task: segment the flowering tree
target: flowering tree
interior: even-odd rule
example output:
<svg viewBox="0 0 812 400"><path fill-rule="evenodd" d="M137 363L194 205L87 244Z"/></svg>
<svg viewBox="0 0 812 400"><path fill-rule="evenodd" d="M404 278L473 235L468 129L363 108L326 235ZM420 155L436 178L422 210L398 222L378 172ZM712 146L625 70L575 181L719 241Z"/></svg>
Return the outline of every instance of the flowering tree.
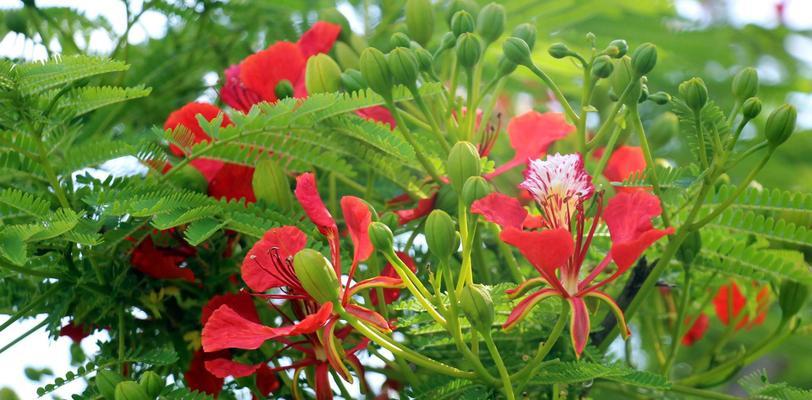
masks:
<svg viewBox="0 0 812 400"><path fill-rule="evenodd" d="M590 33L575 49L555 42L546 51L554 59L539 63L536 25L524 22L510 28L503 5L409 0L395 11L383 6L384 20L401 21L404 28L369 46L337 10L327 10L294 40L276 40L240 60L225 60L215 104L195 101L165 112L164 128L94 137L94 113L150 93L150 88L96 85L102 75L127 70L126 62L70 54L41 62L0 62L0 165L6 173L0 193L0 265L6 328L21 318L47 313L39 327L78 343L95 330L110 336L92 356L76 350L76 370L41 386L40 397L78 380L90 383L77 398L114 400L196 398L548 398L736 398L716 388L795 334L810 331L800 322L812 277L798 247L808 251L812 237L795 215L812 213L812 195L755 187L759 174L795 131L796 111L792 105L762 106L757 70L743 67L731 77L728 91L711 92L701 78L687 79L674 94L655 90L659 49L651 42L630 47L624 39L606 40ZM772 384L760 372L739 381L753 398L806 398L810 392L783 384ZM84 169L124 155L137 160L143 172L102 178ZM532 111L513 113L510 85L518 75L534 96ZM576 91L565 90L547 74L548 66L577 69ZM741 331L771 329L760 341L732 346ZM685 157L668 157L661 151L667 142L685 149ZM753 124L763 125L759 135L742 135ZM33 1L25 9L49 17ZM734 182L728 175L743 168L748 171Z"/></svg>

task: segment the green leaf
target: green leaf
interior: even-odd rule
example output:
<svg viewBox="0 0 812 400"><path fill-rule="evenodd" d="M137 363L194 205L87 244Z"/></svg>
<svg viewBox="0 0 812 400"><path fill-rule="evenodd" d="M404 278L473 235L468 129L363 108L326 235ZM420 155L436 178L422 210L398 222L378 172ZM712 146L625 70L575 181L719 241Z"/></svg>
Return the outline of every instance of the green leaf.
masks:
<svg viewBox="0 0 812 400"><path fill-rule="evenodd" d="M0 233L0 255L2 256L15 265L20 266L24 265L27 260L27 256L26 245L23 237L19 232L8 229L3 229Z"/></svg>
<svg viewBox="0 0 812 400"><path fill-rule="evenodd" d="M125 63L102 58L79 55L73 56L55 57L47 61L21 64L17 66L18 82L18 88L23 95L33 95L81 79L105 73L125 71L129 68Z"/></svg>
<svg viewBox="0 0 812 400"><path fill-rule="evenodd" d="M67 110L71 113L72 117L77 117L106 106L142 97L148 96L152 89L139 86L127 88L106 86L102 87L83 87L72 90L59 101L59 108ZM55 91L52 95L56 95Z"/></svg>
<svg viewBox="0 0 812 400"><path fill-rule="evenodd" d="M184 233L184 236L187 242L193 246L196 246L203 242L227 225L227 221L222 223L219 219L210 218L203 218L189 224Z"/></svg>
<svg viewBox="0 0 812 400"><path fill-rule="evenodd" d="M709 225L733 231L760 236L770 240L783 242L798 245L812 247L812 232L802 226L798 226L785 220L762 215L752 211L733 208L728 208L715 220L709 224Z"/></svg>

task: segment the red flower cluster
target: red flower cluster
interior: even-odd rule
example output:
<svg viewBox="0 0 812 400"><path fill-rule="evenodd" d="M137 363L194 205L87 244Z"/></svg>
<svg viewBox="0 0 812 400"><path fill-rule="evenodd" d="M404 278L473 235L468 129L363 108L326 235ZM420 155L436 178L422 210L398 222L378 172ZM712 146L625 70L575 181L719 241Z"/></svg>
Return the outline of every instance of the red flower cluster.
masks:
<svg viewBox="0 0 812 400"><path fill-rule="evenodd" d="M536 201L540 214L531 216L518 200L496 192L473 203L471 210L502 227L500 239L518 248L539 273L541 277L530 279L507 293L512 297L517 297L534 287L545 284L549 287L535 291L517 304L503 327L508 330L523 319L535 304L548 297L559 296L569 302L572 313L570 328L576 355L580 356L586 344L590 328L589 315L584 298L593 297L608 304L615 313L624 333L628 335L622 312L610 296L598 289L616 279L628 269L646 249L663 236L673 233L673 228L655 229L650 220L661 213L659 201L654 195L644 191L619 194L610 200L604 211L602 194L595 195L591 179L585 170L580 156L554 154L543 160L531 160L524 182L520 185L532 194ZM597 266L585 277L581 278L581 271L594 234L601 219L607 224L612 241L611 250ZM587 226L586 201L593 199L596 210L591 226ZM598 283L592 283L613 261L617 268L613 273Z"/></svg>
<svg viewBox="0 0 812 400"><path fill-rule="evenodd" d="M748 300L742 293L740 287L732 280L730 283L719 288L713 300L714 309L717 317L723 325L735 324L734 330L750 329L763 323L769 306L770 296L769 286L765 285L758 287L754 281L752 290L758 290L755 299ZM688 318L685 324L692 324L682 339L682 345L689 346L703 338L709 326L709 318L703 312L690 323Z"/></svg>
<svg viewBox="0 0 812 400"><path fill-rule="evenodd" d="M367 232L372 216L368 206L359 198L346 196L341 199L341 208L354 249L352 261L345 284L339 283L340 300L335 304L331 301L320 303L305 288L293 265L293 256L306 247L307 237L298 227L290 226L270 229L249 251L241 267L242 278L255 296L269 300L268 304L275 309L287 324L276 327L263 325L253 313L238 309L225 302L207 307L214 310L206 320L202 334L202 344L205 352L210 353L230 349L256 349L268 340L274 340L302 352L303 357L290 365L273 369L294 369L297 374L306 367L314 366L317 397L321 399L332 398L328 377L329 368L335 369L345 380L353 381L344 361L351 363L359 371L362 367L354 353L367 346L368 339L356 340L355 345L347 350L341 343L351 341L352 327L343 326L336 310L340 308L383 333L391 330L389 323L379 313L353 303L352 295L366 289L375 288L396 289L404 286L400 278L383 275L354 283L353 278L359 263L367 259L374 250ZM328 241L337 282L341 282L342 267L340 254L338 229L335 221L325 206L317 190L314 175L307 173L298 177L295 195L308 217ZM220 358L205 361L206 368L216 377L245 376L255 372L265 364L245 365ZM293 315L287 315L272 300L286 300L290 302ZM387 302L397 297L397 293L385 295Z"/></svg>
<svg viewBox="0 0 812 400"><path fill-rule="evenodd" d="M173 228L165 231L154 230L151 235L147 235L132 251L130 262L135 269L155 279L180 279L190 282L194 282L196 274L190 269L182 266L187 258L195 255L196 249L175 238ZM160 243L156 246L156 240Z"/></svg>

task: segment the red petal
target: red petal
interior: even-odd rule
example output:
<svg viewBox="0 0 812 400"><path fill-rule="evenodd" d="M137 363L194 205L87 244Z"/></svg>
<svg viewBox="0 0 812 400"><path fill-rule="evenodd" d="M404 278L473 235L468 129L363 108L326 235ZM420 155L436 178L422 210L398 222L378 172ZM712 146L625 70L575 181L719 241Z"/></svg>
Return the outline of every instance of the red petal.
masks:
<svg viewBox="0 0 812 400"><path fill-rule="evenodd" d="M201 316L201 325L205 325L212 313L222 305L227 305L233 310L246 319L253 322L260 323L259 317L253 300L253 296L245 292L231 293L214 296L203 306Z"/></svg>
<svg viewBox="0 0 812 400"><path fill-rule="evenodd" d="M295 194L298 200L308 217L318 228L321 233L326 236L334 235L338 232L335 221L320 197L317 187L315 177L312 173L305 173L298 176Z"/></svg>
<svg viewBox="0 0 812 400"><path fill-rule="evenodd" d="M329 365L323 362L316 365L315 370L315 384L316 400L333 400L333 394L328 375L329 371Z"/></svg>
<svg viewBox="0 0 812 400"><path fill-rule="evenodd" d="M253 190L252 181L254 172L254 168L237 164L225 163L212 178L208 188L209 195L217 199L225 198L228 200L246 199L246 202L251 203L256 202L256 198Z"/></svg>
<svg viewBox="0 0 812 400"><path fill-rule="evenodd" d="M279 257L283 261L293 256L305 247L307 239L306 235L295 226L284 226L277 228L272 228L265 233L262 239L255 244L248 252L244 260L241 269L242 277L248 287L257 292L263 292L274 287L285 286L287 282L282 278L286 276L295 276L292 270L281 271L277 269L289 267L287 263L276 263L272 258L272 249L278 249Z"/></svg>
<svg viewBox="0 0 812 400"><path fill-rule="evenodd" d="M400 277L378 276L361 281L352 286L350 293L350 295L354 295L359 292L364 290L376 288L397 289L404 287L404 283ZM373 304L377 306L377 296L372 300ZM375 294L374 290L371 294Z"/></svg>
<svg viewBox="0 0 812 400"><path fill-rule="evenodd" d="M224 378L231 376L239 378L251 375L264 364L261 363L252 365L240 363L233 361L229 358L221 357L223 358L216 358L205 361L205 367L213 376L220 378Z"/></svg>
<svg viewBox="0 0 812 400"><path fill-rule="evenodd" d="M224 83L220 91L220 97L223 102L236 110L247 113L253 105L263 101L259 94L249 89L245 88L240 78L240 65L232 65L224 71Z"/></svg>
<svg viewBox="0 0 812 400"><path fill-rule="evenodd" d="M475 214L480 214L484 216L487 221L497 224L503 228L510 227L520 229L528 216L528 213L517 199L498 192L494 192L473 202L471 206L471 212Z"/></svg>
<svg viewBox="0 0 812 400"><path fill-rule="evenodd" d="M333 309L333 305L330 301L321 306L317 312L309 315L296 324L290 327L288 331L285 335L290 336L313 333L315 332L326 324L332 315Z"/></svg>
<svg viewBox="0 0 812 400"><path fill-rule="evenodd" d="M662 237L676 232L673 227L665 229L653 229L643 233L635 239L627 242L614 242L611 249L612 258L618 266L620 270L624 271L634 264L635 262L645 250Z"/></svg>
<svg viewBox="0 0 812 400"><path fill-rule="evenodd" d="M567 299L572 307L572 313L570 325L571 337L576 355L579 359L583 351L588 340L590 328L590 321L587 307L583 299L576 297L571 297Z"/></svg>
<svg viewBox="0 0 812 400"><path fill-rule="evenodd" d="M603 292L595 290L586 294L585 297L594 297L603 302L610 307L610 309L615 315L619 328L624 339L626 339L632 334L628 327L625 318L623 311L615 301L607 294Z"/></svg>
<svg viewBox="0 0 812 400"><path fill-rule="evenodd" d="M698 341L703 337L709 326L709 318L704 313L699 315L696 319L694 319L693 323L689 329L685 334L682 339L682 344L686 346L690 346L694 343ZM686 325L691 322L689 318L685 320Z"/></svg>
<svg viewBox="0 0 812 400"><path fill-rule="evenodd" d="M622 182L629 178L634 174L644 171L646 167L645 159L641 148L634 146L621 146L614 151L610 157L602 174L611 182Z"/></svg>
<svg viewBox="0 0 812 400"><path fill-rule="evenodd" d="M503 325L503 329L507 330L511 329L527 315L536 304L545 299L552 296L558 296L562 295L556 290L547 288L546 289L542 289L529 295L520 301L513 309Z"/></svg>
<svg viewBox="0 0 812 400"><path fill-rule="evenodd" d="M555 270L565 264L574 251L574 244L570 233L562 228L551 230L527 232L512 228L507 228L501 232L500 237L503 241L516 247L520 251L545 279L549 283L563 293L566 293L555 274Z"/></svg>
<svg viewBox="0 0 812 400"><path fill-rule="evenodd" d="M189 389L193 391L200 391L215 396L219 394L223 386L224 380L213 375L206 369L204 363L207 358L216 357L229 357L229 351L224 351L206 354L202 350L198 350L194 354L188 370L184 374L184 378Z"/></svg>
<svg viewBox="0 0 812 400"><path fill-rule="evenodd" d="M414 208L394 211L394 212L398 217L398 223L402 225L425 216L433 210L436 198L436 194L428 198L419 200Z"/></svg>
<svg viewBox="0 0 812 400"><path fill-rule="evenodd" d="M516 166L526 163L528 159L536 159L544 155L551 144L565 137L576 129L575 127L567 123L563 114L550 112L542 113L531 111L511 119L507 127L507 131L510 138L511 147L516 151L512 160L499 167L490 175L498 175Z"/></svg>
<svg viewBox="0 0 812 400"><path fill-rule="evenodd" d="M651 219L662 214L659 199L654 195L648 192L639 191L629 193L625 192L618 194L610 200L604 212L603 217L607 224L613 244L611 252L614 260L619 267L624 270L632 265L647 248L662 237L674 232L673 227L663 230L653 229Z"/></svg>
<svg viewBox="0 0 812 400"><path fill-rule="evenodd" d="M74 343L79 343L93 331L92 327L88 327L80 324L78 326L74 321L70 321L69 323L61 327L59 332L59 336L69 337Z"/></svg>
<svg viewBox="0 0 812 400"><path fill-rule="evenodd" d="M368 234L368 228L371 222L372 214L367 204L359 198L352 196L344 196L340 201L344 220L347 226L352 241L354 246L354 262L358 262L366 260L371 255L374 250Z"/></svg>
<svg viewBox="0 0 812 400"><path fill-rule="evenodd" d="M352 304L348 304L346 307L346 311L350 314L368 323L373 327L383 332L388 332L391 330L389 324L383 316L374 311Z"/></svg>
<svg viewBox="0 0 812 400"><path fill-rule="evenodd" d="M529 290L536 287L547 283L542 277L537 277L528 279L521 283L517 286L512 289L509 289L505 291L509 298L513 299L520 296Z"/></svg>
<svg viewBox="0 0 812 400"><path fill-rule="evenodd" d="M223 112L216 106L209 104L197 102L192 102L171 113L168 117L164 124L164 129L175 129L179 126L185 127L194 137L194 143L199 143L211 139L203 130L198 121L196 116L199 114L203 116L205 120L210 121ZM170 150L177 156L183 156L183 151L178 147L174 145L170 145ZM221 126L227 126L232 123L225 113L223 119Z"/></svg>
<svg viewBox="0 0 812 400"><path fill-rule="evenodd" d="M713 301L717 316L724 325L728 325L730 320L728 309L728 305L729 301L732 301L733 318L737 320L746 303L746 299L742 294L738 285L734 282L732 282L728 285L722 285L719 289ZM732 300L730 297L732 292Z"/></svg>
<svg viewBox="0 0 812 400"><path fill-rule="evenodd" d="M202 174L208 183L210 183L217 173L225 164L224 162L216 160L201 158L191 160L190 164Z"/></svg>
<svg viewBox="0 0 812 400"><path fill-rule="evenodd" d="M263 50L245 58L240 65L240 79L244 87L257 94L265 101L272 102L277 100L275 89L280 80L287 80L294 84L303 76L306 60L299 49L298 45L293 43L280 41Z"/></svg>
<svg viewBox="0 0 812 400"><path fill-rule="evenodd" d="M258 389L263 396L270 396L270 394L276 391L281 387L281 383L277 375L273 370L263 363L257 371L256 374L256 384Z"/></svg>
<svg viewBox="0 0 812 400"><path fill-rule="evenodd" d="M353 379L342 359L344 352L334 333L335 327L338 321L337 319L332 319L325 327L322 335L322 339L328 363L343 379L352 384Z"/></svg>
<svg viewBox="0 0 812 400"><path fill-rule="evenodd" d="M135 269L147 275L157 279L182 279L194 283L195 275L189 268L181 268L179 265L184 262L188 255L180 249L166 248L159 248L154 245L151 236L147 236L132 253L131 258L131 263Z"/></svg>
<svg viewBox="0 0 812 400"><path fill-rule="evenodd" d="M333 46L341 31L341 26L336 24L322 21L318 21L307 31L303 33L298 42L301 53L304 57L309 57L319 53L328 53Z"/></svg>
<svg viewBox="0 0 812 400"><path fill-rule="evenodd" d="M389 125L392 130L396 127L396 123L393 116L390 111L386 108L382 106L374 106L356 110L356 114L365 119L378 122L384 123Z"/></svg>
<svg viewBox="0 0 812 400"><path fill-rule="evenodd" d="M265 341L281 335L286 335L289 328L273 328L248 320L226 305L223 305L212 313L204 327L201 336L203 349L208 352L231 348L246 349L255 349L260 347Z"/></svg>

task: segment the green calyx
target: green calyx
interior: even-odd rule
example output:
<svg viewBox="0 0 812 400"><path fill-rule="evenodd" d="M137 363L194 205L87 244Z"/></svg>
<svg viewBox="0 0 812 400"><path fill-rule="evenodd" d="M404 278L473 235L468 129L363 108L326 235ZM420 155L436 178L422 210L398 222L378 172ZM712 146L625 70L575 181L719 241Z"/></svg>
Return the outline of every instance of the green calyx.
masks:
<svg viewBox="0 0 812 400"><path fill-rule="evenodd" d="M697 112L702 109L707 102L708 98L708 91L704 81L700 78L694 77L680 84L678 88L679 94L688 107Z"/></svg>
<svg viewBox="0 0 812 400"><path fill-rule="evenodd" d="M419 43L424 46L429 42L433 34L434 26L434 12L432 4L429 0L408 0L405 6L406 25L410 36Z"/></svg>
<svg viewBox="0 0 812 400"><path fill-rule="evenodd" d="M330 263L320 252L310 249L303 249L294 256L293 263L295 273L305 291L319 303L322 304L329 302L333 302L337 304L339 297L339 282L334 269Z"/></svg>
<svg viewBox="0 0 812 400"><path fill-rule="evenodd" d="M439 210L434 210L427 216L424 232L429 250L434 256L441 260L447 260L456 250L455 246L456 242L456 232L455 225L451 217L445 211Z"/></svg>
<svg viewBox="0 0 812 400"><path fill-rule="evenodd" d="M493 301L487 288L478 284L464 286L459 298L460 306L464 314L474 328L481 332L489 332L493 323L495 314Z"/></svg>
<svg viewBox="0 0 812 400"><path fill-rule="evenodd" d="M368 228L368 232L370 240L375 248L385 253L393 250L393 246L394 240L392 231L387 225L381 222L372 222Z"/></svg>
<svg viewBox="0 0 812 400"><path fill-rule="evenodd" d="M446 170L452 185L457 193L461 192L465 182L469 177L481 175L481 165L479 156L475 146L469 142L457 142L452 148L449 154L446 164Z"/></svg>
<svg viewBox="0 0 812 400"><path fill-rule="evenodd" d="M632 67L639 77L640 76L647 74L653 69L657 61L657 51L656 46L651 43L645 43L636 48L631 58Z"/></svg>
<svg viewBox="0 0 812 400"><path fill-rule="evenodd" d="M765 134L770 146L775 147L787 141L794 131L797 118L797 111L794 106L788 104L784 104L773 111L768 118L765 129Z"/></svg>
<svg viewBox="0 0 812 400"><path fill-rule="evenodd" d="M418 76L419 68L418 63L411 50L403 47L397 47L387 55L387 60L394 83L404 85L408 87L415 85Z"/></svg>
<svg viewBox="0 0 812 400"><path fill-rule="evenodd" d="M391 73L385 56L381 51L374 48L367 48L361 53L360 64L361 72L363 77L371 89L385 98L391 98L392 86L392 82Z"/></svg>
<svg viewBox="0 0 812 400"><path fill-rule="evenodd" d="M328 55L321 53L309 58L307 64L305 76L305 82L308 93L324 93L337 92L340 87L340 83L341 70L337 63Z"/></svg>

